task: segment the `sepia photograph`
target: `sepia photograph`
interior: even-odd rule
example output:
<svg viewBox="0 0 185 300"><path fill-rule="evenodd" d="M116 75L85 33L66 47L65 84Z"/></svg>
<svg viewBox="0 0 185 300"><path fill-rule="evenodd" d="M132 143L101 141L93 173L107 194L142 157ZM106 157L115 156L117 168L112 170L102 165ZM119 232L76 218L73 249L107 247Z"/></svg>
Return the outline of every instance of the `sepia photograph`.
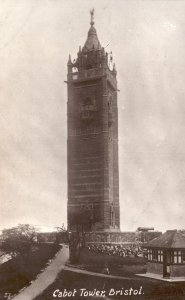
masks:
<svg viewBox="0 0 185 300"><path fill-rule="evenodd" d="M0 0L0 195L0 299L33 300L71 299L78 300L92 299L123 300L185 300L185 85L185 0Z"/></svg>

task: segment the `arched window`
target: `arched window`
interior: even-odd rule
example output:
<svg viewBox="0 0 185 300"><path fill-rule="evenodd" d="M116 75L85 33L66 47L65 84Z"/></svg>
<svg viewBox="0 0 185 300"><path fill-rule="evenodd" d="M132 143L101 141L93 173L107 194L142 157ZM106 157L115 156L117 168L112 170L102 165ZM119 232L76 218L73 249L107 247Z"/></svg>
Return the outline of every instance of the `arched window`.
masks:
<svg viewBox="0 0 185 300"><path fill-rule="evenodd" d="M114 226L115 225L115 221L114 208L113 203L110 208L110 222L111 224L109 225Z"/></svg>
<svg viewBox="0 0 185 300"><path fill-rule="evenodd" d="M111 113L112 113L112 96L110 96L108 102L108 112Z"/></svg>
<svg viewBox="0 0 185 300"><path fill-rule="evenodd" d="M112 96L110 96L108 102L108 123L109 127L112 125L113 121L112 104Z"/></svg>
<svg viewBox="0 0 185 300"><path fill-rule="evenodd" d="M88 106L92 104L92 99L89 97L88 97L84 99L83 102L83 106Z"/></svg>
<svg viewBox="0 0 185 300"><path fill-rule="evenodd" d="M90 97L86 97L82 102L80 110L81 112L81 118L84 120L92 120L94 115L94 113L96 110L96 104L95 100L93 101Z"/></svg>

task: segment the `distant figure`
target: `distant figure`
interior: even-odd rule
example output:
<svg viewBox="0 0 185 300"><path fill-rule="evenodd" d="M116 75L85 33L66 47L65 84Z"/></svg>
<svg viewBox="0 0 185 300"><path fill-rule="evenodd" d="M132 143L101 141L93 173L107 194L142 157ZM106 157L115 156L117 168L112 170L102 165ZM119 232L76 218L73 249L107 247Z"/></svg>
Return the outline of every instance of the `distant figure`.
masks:
<svg viewBox="0 0 185 300"><path fill-rule="evenodd" d="M103 272L101 273L108 275L110 274L109 269L107 263L105 263L103 270Z"/></svg>

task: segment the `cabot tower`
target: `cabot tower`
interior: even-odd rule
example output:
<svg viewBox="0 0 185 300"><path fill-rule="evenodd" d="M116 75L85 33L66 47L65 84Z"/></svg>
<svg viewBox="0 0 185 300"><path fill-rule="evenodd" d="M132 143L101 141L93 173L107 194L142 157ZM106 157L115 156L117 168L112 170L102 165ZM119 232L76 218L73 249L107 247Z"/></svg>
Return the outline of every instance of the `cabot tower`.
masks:
<svg viewBox="0 0 185 300"><path fill-rule="evenodd" d="M86 42L82 49L80 46L76 61L72 61L69 55L67 80L68 90L67 115L68 121L68 143L67 147L68 161L68 229L71 231L81 230L86 231L119 231L120 225L119 192L118 151L118 121L116 68L112 61L112 54L108 54L100 44L94 25L94 11L91 11L91 21Z"/></svg>

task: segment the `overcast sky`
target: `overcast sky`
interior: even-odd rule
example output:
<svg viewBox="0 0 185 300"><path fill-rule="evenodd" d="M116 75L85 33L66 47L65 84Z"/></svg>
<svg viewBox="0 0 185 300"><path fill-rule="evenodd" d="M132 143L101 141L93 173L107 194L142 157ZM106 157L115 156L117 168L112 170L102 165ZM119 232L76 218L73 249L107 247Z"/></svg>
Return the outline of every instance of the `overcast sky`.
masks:
<svg viewBox="0 0 185 300"><path fill-rule="evenodd" d="M79 47L84 45L90 25L89 9L95 7L95 26L102 46L107 46L106 51L112 51L118 74L118 83L120 91L118 96L119 114L119 147L120 183L121 227L123 231L134 230L139 226L153 226L158 230L177 228L185 228L185 48L185 1L177 0L112 0L97 0L93 1L81 0L0 0L0 221L0 229L23 223L29 223L41 226L47 230L49 226L59 226L66 222L67 195L66 130L66 102L67 96L65 83L67 70L66 66L69 53L75 58Z"/></svg>

